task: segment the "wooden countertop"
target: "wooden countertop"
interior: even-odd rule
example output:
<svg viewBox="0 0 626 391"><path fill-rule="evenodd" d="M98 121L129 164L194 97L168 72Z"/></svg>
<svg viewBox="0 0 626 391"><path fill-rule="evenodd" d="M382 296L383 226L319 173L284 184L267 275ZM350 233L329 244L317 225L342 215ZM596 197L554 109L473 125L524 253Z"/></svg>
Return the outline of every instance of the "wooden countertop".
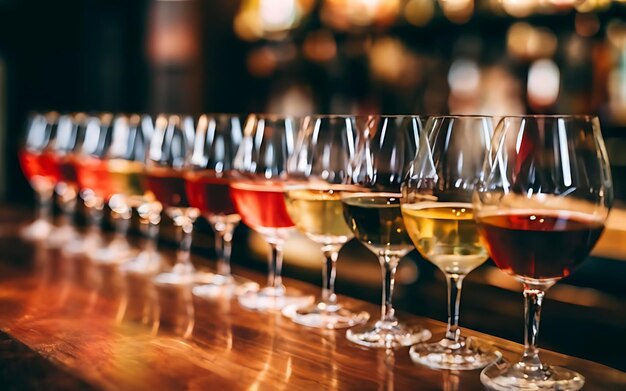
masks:
<svg viewBox="0 0 626 391"><path fill-rule="evenodd" d="M467 390L482 389L478 371L465 372L435 371L412 364L406 348L388 352L357 347L346 340L343 331L327 331L301 327L276 313L259 313L244 310L233 300L221 297L209 301L193 297L188 290L154 287L147 278L124 275L116 267L96 266L83 259L70 259L53 250L47 250L19 241L16 228L24 221L23 214L3 210L0 216L0 368L0 389L201 390ZM626 373L595 363L544 350L542 357L547 362L566 366L581 372L587 378L585 390L626 390ZM478 335L493 342L509 360L517 360L523 349L519 344L464 329L465 334ZM430 327L436 339L442 336L445 327L441 322L400 314L401 318ZM342 303L366 310L375 318L380 311L377 306L341 296ZM318 287L287 279L286 284L312 294L318 294ZM261 283L265 278L261 274L235 268L236 273ZM579 343L580 336L571 335L571 343ZM159 316L152 312L158 302Z"/></svg>

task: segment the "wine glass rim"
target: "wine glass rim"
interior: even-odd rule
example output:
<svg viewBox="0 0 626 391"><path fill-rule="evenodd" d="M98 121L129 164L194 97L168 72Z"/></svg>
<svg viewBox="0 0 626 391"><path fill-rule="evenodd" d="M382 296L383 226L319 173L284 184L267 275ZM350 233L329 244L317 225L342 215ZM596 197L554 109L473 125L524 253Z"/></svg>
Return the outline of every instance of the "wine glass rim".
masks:
<svg viewBox="0 0 626 391"><path fill-rule="evenodd" d="M331 119L334 118L344 119L355 118L366 118L375 117L375 115L365 114L340 114L316 113L314 114L309 114L302 117L304 118L308 117L321 118Z"/></svg>
<svg viewBox="0 0 626 391"><path fill-rule="evenodd" d="M458 118L463 119L461 118L478 119L492 119L497 117L498 116L484 114L486 115L480 114L435 114L437 115L433 115L423 116L430 119L441 118Z"/></svg>

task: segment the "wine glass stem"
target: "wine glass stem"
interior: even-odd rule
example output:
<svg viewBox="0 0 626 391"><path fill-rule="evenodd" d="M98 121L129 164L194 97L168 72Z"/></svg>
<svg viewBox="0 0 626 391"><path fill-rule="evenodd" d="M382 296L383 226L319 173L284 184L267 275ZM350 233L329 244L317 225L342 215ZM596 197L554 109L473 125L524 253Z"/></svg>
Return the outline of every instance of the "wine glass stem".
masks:
<svg viewBox="0 0 626 391"><path fill-rule="evenodd" d="M392 304L392 299L395 282L395 275L400 258L396 256L384 254L378 257L382 267L383 281L382 301L381 322L389 324L396 324L397 320L395 317L395 311Z"/></svg>
<svg viewBox="0 0 626 391"><path fill-rule="evenodd" d="M140 220L142 229L143 229L145 237L144 250L150 253L153 253L157 251L157 240L159 232L159 228L160 218L156 216L151 215Z"/></svg>
<svg viewBox="0 0 626 391"><path fill-rule="evenodd" d="M62 212L61 219L61 226L64 227L69 226L73 221L75 213L77 201L77 196L76 192L71 188L67 187L62 193L59 193L59 205Z"/></svg>
<svg viewBox="0 0 626 391"><path fill-rule="evenodd" d="M542 367L537 346L537 341L539 329L541 311L543 298L545 294L545 287L536 285L524 284L525 312L525 331L524 335L525 349L521 362L529 371L539 371Z"/></svg>
<svg viewBox="0 0 626 391"><path fill-rule="evenodd" d="M37 214L39 220L44 221L51 223L51 218L53 195L53 191L49 190L43 190L45 191L36 192L37 196L37 205L38 209Z"/></svg>
<svg viewBox="0 0 626 391"><path fill-rule="evenodd" d="M215 239L215 249L217 257L217 273L222 276L229 277L231 276L230 258L232 251L232 243L233 233L235 226L232 224L223 224L221 225L214 225Z"/></svg>
<svg viewBox="0 0 626 391"><path fill-rule="evenodd" d="M130 225L131 213L130 207L128 210L124 210L119 212L112 211L112 216L115 221L114 241L118 242L125 241L128 231Z"/></svg>
<svg viewBox="0 0 626 391"><path fill-rule="evenodd" d="M460 332L459 323L460 303L463 280L465 276L456 274L446 274L448 297L448 323L445 338L450 341L455 343L459 343Z"/></svg>
<svg viewBox="0 0 626 391"><path fill-rule="evenodd" d="M104 213L104 200L100 199L99 201L94 201L89 203L87 207L88 213L87 221L88 227L88 232L95 235L99 234L101 230L101 226Z"/></svg>
<svg viewBox="0 0 626 391"><path fill-rule="evenodd" d="M322 271L323 275L323 284L321 301L327 306L335 306L337 303L337 298L335 292L336 264L338 257L338 250L334 248L323 249L325 260Z"/></svg>
<svg viewBox="0 0 626 391"><path fill-rule="evenodd" d="M281 276L282 272L283 254L283 247L281 242L277 242L275 243L270 243L271 249L268 260L269 262L268 267L269 269L267 286L274 289L276 292L281 291L284 289Z"/></svg>
<svg viewBox="0 0 626 391"><path fill-rule="evenodd" d="M177 253L177 265L184 266L191 266L190 254L191 250L193 227L193 223L190 219L186 218L178 225L177 233L178 239L180 244Z"/></svg>

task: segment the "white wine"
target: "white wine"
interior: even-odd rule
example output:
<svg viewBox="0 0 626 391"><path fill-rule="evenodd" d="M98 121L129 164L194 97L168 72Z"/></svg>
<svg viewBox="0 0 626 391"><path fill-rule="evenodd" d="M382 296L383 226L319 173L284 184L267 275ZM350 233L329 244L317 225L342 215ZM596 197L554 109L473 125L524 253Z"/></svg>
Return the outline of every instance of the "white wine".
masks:
<svg viewBox="0 0 626 391"><path fill-rule="evenodd" d="M326 188L297 188L285 190L285 198L288 213L297 228L314 241L323 245L344 244L353 237L353 233L346 223L343 217L343 207L341 201L341 195L348 191L350 187L338 185L336 186L330 185Z"/></svg>
<svg viewBox="0 0 626 391"><path fill-rule="evenodd" d="M344 216L349 225L357 238L376 254L385 253L393 253L399 256L403 256L413 248L404 224L400 209L400 194L388 193L374 193L359 193L342 199Z"/></svg>
<svg viewBox="0 0 626 391"><path fill-rule="evenodd" d="M472 205L467 203L431 202L422 202L413 204L406 204L402 206L402 212L407 231L420 254L446 273L452 274L465 275L469 273L487 260L488 254L480 239L477 226L473 218Z"/></svg>

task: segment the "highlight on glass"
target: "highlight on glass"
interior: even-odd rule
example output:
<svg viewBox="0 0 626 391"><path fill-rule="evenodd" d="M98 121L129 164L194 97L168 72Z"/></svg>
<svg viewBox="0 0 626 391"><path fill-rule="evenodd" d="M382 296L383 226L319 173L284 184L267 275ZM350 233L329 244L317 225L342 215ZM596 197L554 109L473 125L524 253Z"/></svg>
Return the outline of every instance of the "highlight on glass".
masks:
<svg viewBox="0 0 626 391"><path fill-rule="evenodd" d="M343 219L342 194L355 193L359 187L345 184L352 170L351 165L355 155L358 130L357 118L353 116L314 116L305 117L297 139L295 150L288 162L288 172L290 177L295 178L303 183L285 187L285 200L288 214L299 230L319 245L323 254L322 273L323 282L321 296L316 303L305 307L289 306L284 308L283 313L297 323L311 327L331 329L350 327L368 320L369 314L363 311L355 312L339 304L335 292L336 264L341 247L354 236L350 228Z"/></svg>
<svg viewBox="0 0 626 391"><path fill-rule="evenodd" d="M418 325L405 325L397 320L392 302L396 271L400 261L413 247L402 218L400 207L400 187L408 165L415 156L422 120L417 116L378 116L371 118L361 131L349 183L362 188L360 192L344 194L342 198L344 218L358 240L377 256L381 266L383 287L382 296L381 318L373 324L358 326L347 330L346 337L352 342L369 347L382 348L390 348L411 345L430 338L432 333Z"/></svg>
<svg viewBox="0 0 626 391"><path fill-rule="evenodd" d="M572 273L587 257L602 233L612 202L612 182L609 163L598 118L591 116L536 116L504 117L495 129L491 153L484 162L484 178L475 189L473 203L479 230L492 258L500 269L523 283L525 304L525 352L518 363L495 363L482 371L481 380L489 389L502 390L554 389L565 390L578 390L584 385L584 376L572 370L543 363L540 359L537 343L542 302L546 291L558 281Z"/></svg>
<svg viewBox="0 0 626 391"><path fill-rule="evenodd" d="M487 250L481 242L476 224L473 217L472 193L481 176L484 161L489 151L493 129L492 118L479 116L440 116L428 118L417 154L411 164L402 188L402 214L407 231L420 255L440 269L446 277L448 293L448 323L444 338L437 342L416 344L410 348L410 357L417 363L437 369L466 370L481 368L500 358L501 354L488 343L477 338L462 336L459 324L462 284L465 277L488 259Z"/></svg>

